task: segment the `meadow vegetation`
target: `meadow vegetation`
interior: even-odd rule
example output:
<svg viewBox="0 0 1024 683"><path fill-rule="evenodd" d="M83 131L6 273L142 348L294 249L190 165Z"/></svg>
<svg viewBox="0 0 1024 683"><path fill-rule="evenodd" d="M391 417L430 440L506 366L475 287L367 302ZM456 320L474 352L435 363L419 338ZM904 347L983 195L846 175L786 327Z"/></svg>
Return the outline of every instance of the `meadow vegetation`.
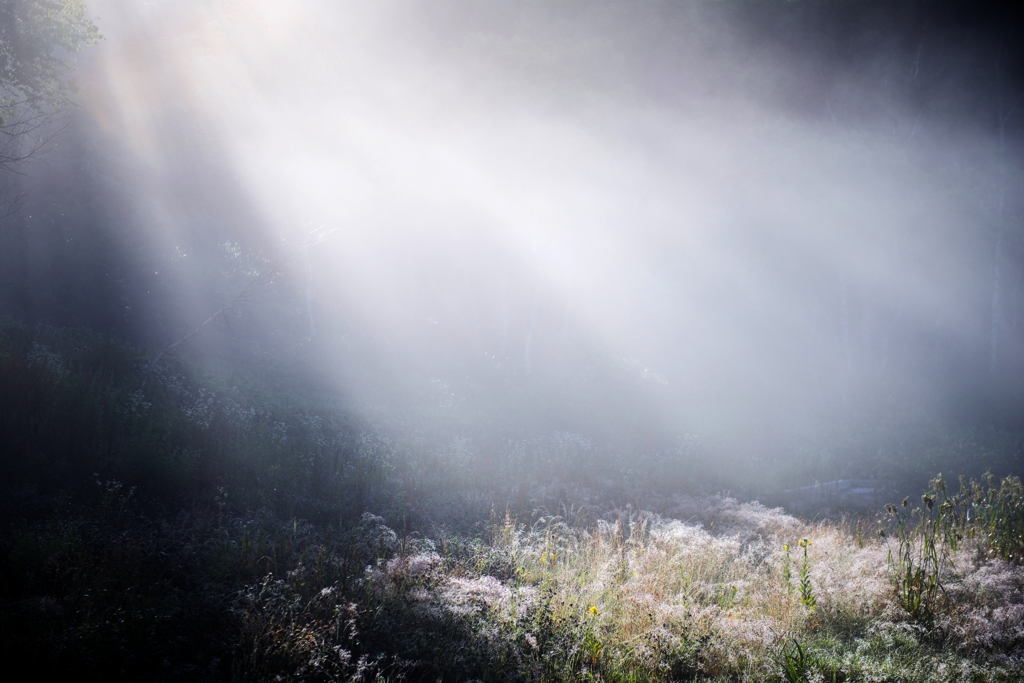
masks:
<svg viewBox="0 0 1024 683"><path fill-rule="evenodd" d="M0 546L0 646L11 667L117 680L377 681L1015 681L1024 675L1024 488L1012 472L958 480L933 479L922 497L905 498L882 509L804 518L712 490L688 468L700 458L692 439L670 454L607 453L577 433L503 440L485 462L472 439L374 428L268 371L205 373L178 357L153 364L141 350L86 331L21 326L7 321L0 329L0 475L5 485Z"/></svg>

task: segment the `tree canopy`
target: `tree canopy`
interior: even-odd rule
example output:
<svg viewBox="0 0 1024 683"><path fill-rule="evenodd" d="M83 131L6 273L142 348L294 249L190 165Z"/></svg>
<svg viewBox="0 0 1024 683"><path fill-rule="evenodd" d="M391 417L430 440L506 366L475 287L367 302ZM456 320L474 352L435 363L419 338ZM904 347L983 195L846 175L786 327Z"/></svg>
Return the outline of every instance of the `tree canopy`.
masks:
<svg viewBox="0 0 1024 683"><path fill-rule="evenodd" d="M38 145L23 146L24 138L47 123L51 117L67 108L72 102L73 53L99 40L100 34L96 26L86 15L85 3L81 0L0 0L0 136L0 167L9 170L11 165L28 157L38 150Z"/></svg>

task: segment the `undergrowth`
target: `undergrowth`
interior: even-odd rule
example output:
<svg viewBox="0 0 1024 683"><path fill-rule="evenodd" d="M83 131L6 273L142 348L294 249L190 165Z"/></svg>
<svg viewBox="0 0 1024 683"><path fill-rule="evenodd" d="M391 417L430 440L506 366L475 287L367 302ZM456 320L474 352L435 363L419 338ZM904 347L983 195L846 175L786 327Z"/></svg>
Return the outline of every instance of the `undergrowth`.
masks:
<svg viewBox="0 0 1024 683"><path fill-rule="evenodd" d="M776 509L696 492L644 498L635 492L657 490L633 471L614 480L586 438L561 432L544 441L508 441L490 470L477 465L469 439L406 438L374 431L333 406L245 373L211 378L179 358L152 365L140 350L82 331L27 328L5 322L0 333L0 437L6 445L0 460L5 489L0 546L0 650L11 666L64 675L118 680L351 681L402 680L557 681L1012 681L1024 676L1024 493L1017 477L963 480L954 495L938 477L918 505L888 506L888 519L805 522ZM563 475L574 468L588 472L572 482Z"/></svg>

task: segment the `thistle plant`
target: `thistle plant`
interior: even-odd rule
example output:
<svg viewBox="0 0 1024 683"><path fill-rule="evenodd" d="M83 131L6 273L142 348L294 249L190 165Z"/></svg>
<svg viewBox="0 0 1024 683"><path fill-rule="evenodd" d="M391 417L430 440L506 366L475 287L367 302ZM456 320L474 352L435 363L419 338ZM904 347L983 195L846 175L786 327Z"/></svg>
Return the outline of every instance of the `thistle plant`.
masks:
<svg viewBox="0 0 1024 683"><path fill-rule="evenodd" d="M944 552L940 554L940 547L936 540L941 538L941 517L933 523L924 511L917 509L908 512L908 498L902 501L902 513L893 503L886 506L889 513L896 519L899 547L894 558L892 547L887 554L891 578L898 602L910 616L923 622L930 622L933 615L934 603L941 589L940 570ZM923 501L929 510L934 507L934 499L925 494ZM916 516L920 519L916 526L907 523Z"/></svg>
<svg viewBox="0 0 1024 683"><path fill-rule="evenodd" d="M896 523L896 538L899 548L890 548L887 559L897 602L914 618L926 623L932 620L937 600L943 589L940 576L944 568L952 568L952 559L960 549L965 538L978 538L983 548L993 555L1007 561L1019 561L1024 543L1024 488L1017 477L1007 477L997 486L995 477L987 472L981 483L960 478L960 493L950 496L940 474L932 481L931 489L921 497L923 507L910 509L908 497L898 506L891 503L885 507Z"/></svg>
<svg viewBox="0 0 1024 683"><path fill-rule="evenodd" d="M810 579L810 567L808 553L808 549L811 544L810 539L804 538L797 543L803 550L803 558L799 573L800 593L800 602L812 611L816 610L816 597L813 593L813 590Z"/></svg>
<svg viewBox="0 0 1024 683"><path fill-rule="evenodd" d="M991 554L1004 560L1021 564L1024 560L1024 488L1019 477L1013 476L1006 477L997 485L995 477L987 471L982 482L971 481L969 489L965 487L961 478L961 497L969 499L974 516L971 529L980 539Z"/></svg>

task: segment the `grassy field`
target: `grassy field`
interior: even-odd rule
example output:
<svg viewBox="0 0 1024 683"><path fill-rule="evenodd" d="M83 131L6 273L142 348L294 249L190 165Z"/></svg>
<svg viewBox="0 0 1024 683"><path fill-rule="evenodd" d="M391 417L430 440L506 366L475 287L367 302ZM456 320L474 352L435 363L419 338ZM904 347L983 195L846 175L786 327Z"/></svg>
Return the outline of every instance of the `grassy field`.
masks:
<svg viewBox="0 0 1024 683"><path fill-rule="evenodd" d="M1016 681L1024 676L1024 489L1014 476L931 482L924 494L882 509L807 519L710 491L705 481L686 473L686 458L648 457L646 469L612 467L617 455L602 452L581 435L555 434L543 440L511 442L484 468L470 440L458 437L418 443L361 423L331 404L257 374L205 374L179 359L152 366L138 349L83 331L29 328L7 323L0 332L0 420L4 490L0 539L0 641L10 666L106 680L499 681ZM964 469L986 464L981 455Z"/></svg>

